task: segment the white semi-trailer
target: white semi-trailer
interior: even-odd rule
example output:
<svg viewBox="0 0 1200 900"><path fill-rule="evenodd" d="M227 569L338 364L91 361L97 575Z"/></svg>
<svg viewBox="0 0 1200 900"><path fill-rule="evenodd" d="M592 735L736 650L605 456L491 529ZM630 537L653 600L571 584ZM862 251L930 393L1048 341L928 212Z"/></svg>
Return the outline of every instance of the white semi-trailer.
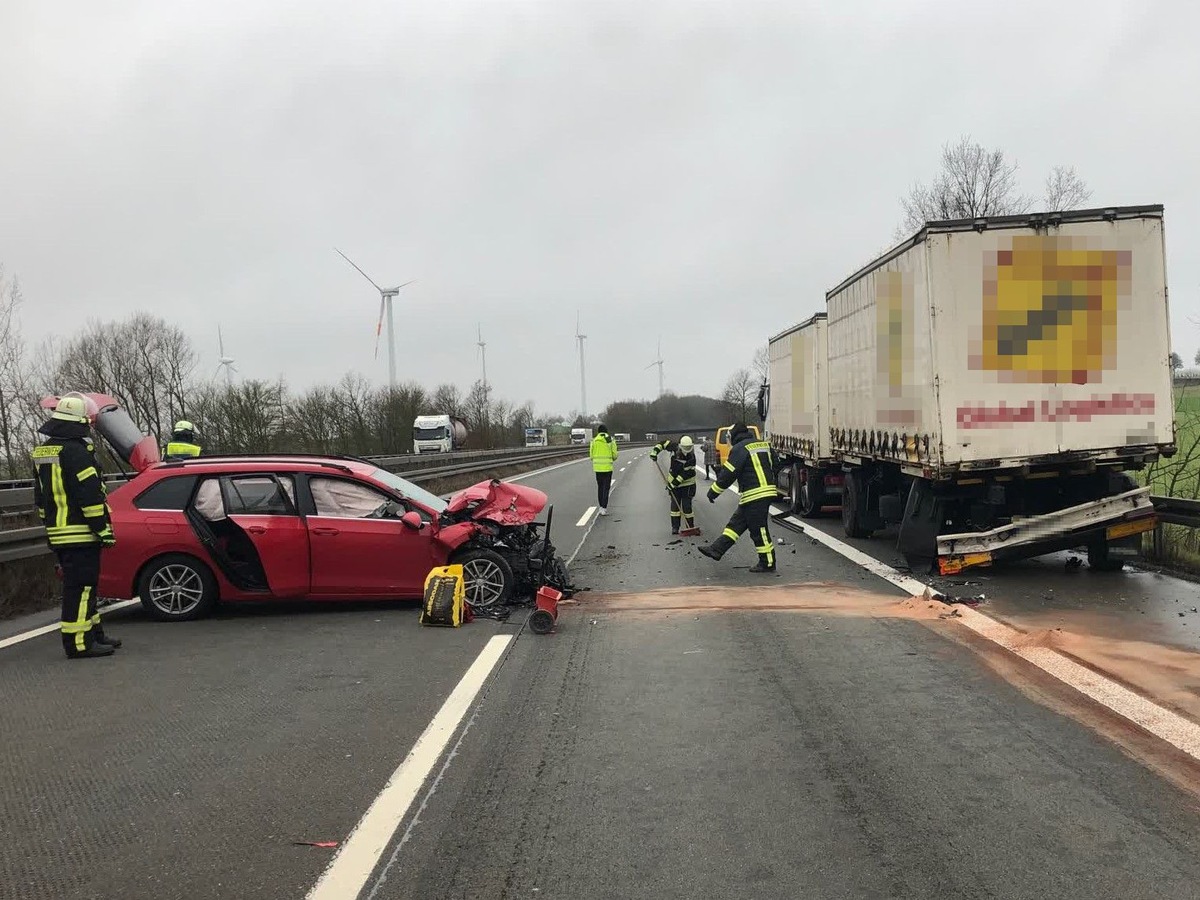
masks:
<svg viewBox="0 0 1200 900"><path fill-rule="evenodd" d="M826 295L827 310L770 339L770 381L762 397L768 437L781 462L781 484L797 513L815 517L828 501L840 502L844 529L850 537L867 537L891 522L900 524L897 545L915 571L954 573L965 568L1085 546L1092 568L1120 568L1119 547L1127 547L1156 522L1149 494L1126 473L1176 451L1161 205L930 223L920 232L848 278Z"/></svg>

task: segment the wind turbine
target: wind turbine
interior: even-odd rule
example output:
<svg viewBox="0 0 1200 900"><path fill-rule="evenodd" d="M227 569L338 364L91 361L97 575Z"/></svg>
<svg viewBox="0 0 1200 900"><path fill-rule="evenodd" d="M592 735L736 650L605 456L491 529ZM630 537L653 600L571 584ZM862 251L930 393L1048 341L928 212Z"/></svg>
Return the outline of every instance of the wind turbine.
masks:
<svg viewBox="0 0 1200 900"><path fill-rule="evenodd" d="M415 282L410 281L393 288L382 288L371 279L363 270L341 251L335 247L335 251L361 274L379 291L381 299L380 312L376 333L375 358L378 358L378 348L385 311L387 319L388 335L389 384L393 389L396 385L396 368L393 315L393 306L392 302L402 288Z"/></svg>
<svg viewBox="0 0 1200 900"><path fill-rule="evenodd" d="M659 398L665 393L663 367L664 363L661 352L661 338L659 338L656 360L650 363L646 368L647 369L658 366L659 390Z"/></svg>
<svg viewBox="0 0 1200 900"><path fill-rule="evenodd" d="M586 389L584 342L587 336L581 332L580 321L578 311L577 318L576 338L578 345L580 373L581 409L580 416L587 417Z"/></svg>
<svg viewBox="0 0 1200 900"><path fill-rule="evenodd" d="M482 374L484 394L485 400L488 393L488 386L486 366L486 342L482 339L481 325L477 325L477 333L478 337L477 344L480 350L482 367Z"/></svg>
<svg viewBox="0 0 1200 900"><path fill-rule="evenodd" d="M222 367L225 371L227 388L232 388L232 374L237 371L234 365L235 360L231 357L227 356L224 350L223 343L223 337L220 326L218 324L219 353L220 353L218 365L213 377L220 374Z"/></svg>

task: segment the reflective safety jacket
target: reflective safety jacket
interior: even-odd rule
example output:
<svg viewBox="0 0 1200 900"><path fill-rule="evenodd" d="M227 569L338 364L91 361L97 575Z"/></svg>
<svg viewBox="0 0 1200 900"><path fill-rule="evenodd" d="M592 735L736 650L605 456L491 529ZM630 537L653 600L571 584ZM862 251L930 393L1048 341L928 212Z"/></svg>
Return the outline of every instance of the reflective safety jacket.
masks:
<svg viewBox="0 0 1200 900"><path fill-rule="evenodd" d="M31 452L34 465L34 497L39 515L46 529L48 542L53 547L93 544L112 537L112 532L104 485L101 479L91 440L86 438L51 438Z"/></svg>
<svg viewBox="0 0 1200 900"><path fill-rule="evenodd" d="M773 499L779 495L775 483L772 452L767 442L752 437L731 447L727 460L719 470L716 482L710 488L710 493L717 496L737 482L741 505L764 499Z"/></svg>
<svg viewBox="0 0 1200 900"><path fill-rule="evenodd" d="M201 453L201 448L199 445L182 441L171 441L165 446L162 456L165 461L179 460L198 457Z"/></svg>
<svg viewBox="0 0 1200 900"><path fill-rule="evenodd" d="M654 446L650 452L650 458L655 461L660 453L672 451L676 446L676 442L670 439L664 439Z"/></svg>
<svg viewBox="0 0 1200 900"><path fill-rule="evenodd" d="M614 464L618 454L617 444L610 434L600 433L595 436L590 445L589 454L592 461L594 472L613 472Z"/></svg>
<svg viewBox="0 0 1200 900"><path fill-rule="evenodd" d="M672 488L688 487L696 485L696 456L693 450L681 456L678 452L670 454L670 474L669 483Z"/></svg>

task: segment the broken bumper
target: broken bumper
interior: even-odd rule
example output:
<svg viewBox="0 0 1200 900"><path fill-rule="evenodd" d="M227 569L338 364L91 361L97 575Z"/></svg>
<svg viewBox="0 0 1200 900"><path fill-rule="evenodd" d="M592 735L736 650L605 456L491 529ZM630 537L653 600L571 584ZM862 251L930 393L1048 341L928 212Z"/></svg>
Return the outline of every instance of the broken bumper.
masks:
<svg viewBox="0 0 1200 900"><path fill-rule="evenodd" d="M955 574L969 568L987 566L999 561L1022 559L1100 542L1116 542L1152 530L1157 524L1149 488L1138 488L1121 494L1039 516L1022 519L989 531L938 536L938 570L941 575Z"/></svg>

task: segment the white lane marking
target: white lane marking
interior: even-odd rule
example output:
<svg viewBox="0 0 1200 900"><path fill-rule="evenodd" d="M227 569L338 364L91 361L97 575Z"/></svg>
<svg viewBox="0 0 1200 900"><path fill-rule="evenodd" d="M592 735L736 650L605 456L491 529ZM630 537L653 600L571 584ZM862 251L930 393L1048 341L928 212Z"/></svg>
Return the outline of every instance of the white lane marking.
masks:
<svg viewBox="0 0 1200 900"><path fill-rule="evenodd" d="M1020 640L1026 636L1023 632L969 607L958 605L955 619L973 632L1013 653L1053 677L1196 759L1200 760L1200 724L1162 707L1145 697L1049 648L1020 646ZM874 574L888 581L913 596L937 600L944 595L916 579L906 575L791 515L785 521L803 528L803 533Z"/></svg>
<svg viewBox="0 0 1200 900"><path fill-rule="evenodd" d="M875 575L888 581L913 596L924 596L928 589L934 597L942 596L919 580L902 574L892 567L857 549L827 534L822 530L807 524L794 516L788 516L786 521L803 529L803 533ZM773 506L771 511L779 514L786 512L781 507Z"/></svg>
<svg viewBox="0 0 1200 900"><path fill-rule="evenodd" d="M596 506L589 506L586 511L576 524L576 527L583 527L588 521L596 510Z"/></svg>
<svg viewBox="0 0 1200 900"><path fill-rule="evenodd" d="M61 623L57 622L43 626L0 640L0 650L43 635L58 631ZM99 610L101 615L140 603L139 599L134 599L118 601L108 604Z"/></svg>
<svg viewBox="0 0 1200 900"><path fill-rule="evenodd" d="M491 638L353 830L307 896L308 900L351 900L359 895L411 805L493 669L512 640L512 635L496 635Z"/></svg>
<svg viewBox="0 0 1200 900"><path fill-rule="evenodd" d="M622 466L619 470L620 473L624 473L626 470L627 466L623 467Z"/></svg>

